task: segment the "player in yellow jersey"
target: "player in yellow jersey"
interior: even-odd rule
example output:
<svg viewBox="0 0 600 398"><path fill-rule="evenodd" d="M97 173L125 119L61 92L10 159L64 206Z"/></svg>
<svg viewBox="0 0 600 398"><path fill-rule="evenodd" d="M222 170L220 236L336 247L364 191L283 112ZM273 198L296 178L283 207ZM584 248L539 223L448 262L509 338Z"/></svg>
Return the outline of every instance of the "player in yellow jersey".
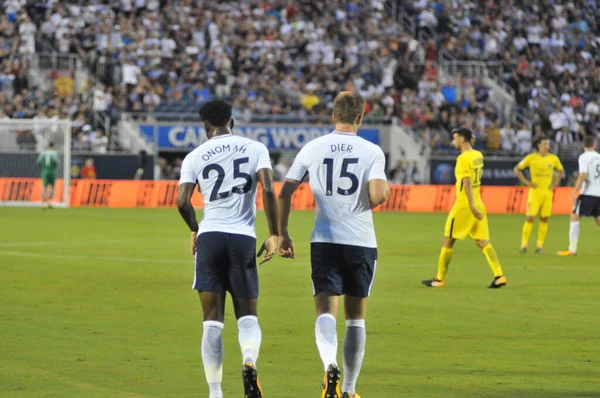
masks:
<svg viewBox="0 0 600 398"><path fill-rule="evenodd" d="M479 151L472 149L473 135L471 129L461 127L453 130L453 145L462 152L457 159L455 170L456 184L456 200L450 212L446 221L443 245L439 258L437 275L434 279L422 281L425 286L432 287L443 287L446 273L452 257L454 243L457 239L461 240L469 236L474 239L486 258L495 278L489 286L491 288L498 288L506 285L506 278L503 273L497 254L489 241L489 233L486 209L481 198L480 189L484 163L483 156Z"/></svg>
<svg viewBox="0 0 600 398"><path fill-rule="evenodd" d="M557 156L549 152L550 144L550 139L542 137L536 140L535 145L537 152L528 155L514 168L514 172L522 184L529 187L526 215L527 217L522 230L521 253L527 253L527 247L533 228L534 219L539 215L540 219L536 249L537 253L543 253L543 246L548 230L548 222L552 212L553 195L554 189L559 183L564 174L564 168ZM528 168L532 179L530 181L524 176L522 171Z"/></svg>

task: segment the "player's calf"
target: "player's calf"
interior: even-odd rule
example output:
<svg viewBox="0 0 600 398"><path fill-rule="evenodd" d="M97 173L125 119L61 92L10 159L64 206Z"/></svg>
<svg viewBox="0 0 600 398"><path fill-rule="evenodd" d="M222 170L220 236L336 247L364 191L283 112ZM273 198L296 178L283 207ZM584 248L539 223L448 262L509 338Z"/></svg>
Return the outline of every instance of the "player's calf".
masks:
<svg viewBox="0 0 600 398"><path fill-rule="evenodd" d="M344 379L343 380L342 391L349 396L354 396L356 386L356 382L359 376L365 353L366 336L365 319L351 319L346 321L346 331L343 346Z"/></svg>
<svg viewBox="0 0 600 398"><path fill-rule="evenodd" d="M202 338L202 348L201 350L206 379L209 387L209 398L223 398L223 393L221 387L223 368L223 359L224 355L222 335L223 323L215 321L204 321L204 330Z"/></svg>
<svg viewBox="0 0 600 398"><path fill-rule="evenodd" d="M256 364L259 354L262 337L262 333L256 316L248 315L249 316L244 316L238 319L239 336L239 342L242 354L243 362L246 363Z"/></svg>

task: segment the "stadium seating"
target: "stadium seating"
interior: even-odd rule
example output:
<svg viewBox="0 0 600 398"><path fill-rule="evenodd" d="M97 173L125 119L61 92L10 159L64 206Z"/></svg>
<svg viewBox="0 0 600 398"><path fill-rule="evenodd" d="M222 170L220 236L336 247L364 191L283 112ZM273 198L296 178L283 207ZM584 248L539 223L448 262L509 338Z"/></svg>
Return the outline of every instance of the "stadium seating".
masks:
<svg viewBox="0 0 600 398"><path fill-rule="evenodd" d="M497 144L484 144L494 121L501 127L506 121L489 102L490 88L473 80L468 82L472 89L464 92L440 79L437 61L443 53L447 59L481 61L502 76L514 90L520 118L542 126L544 133L555 139L556 132L550 120L551 110L557 102L570 121L569 132L575 141L583 134L597 134L599 121L597 107L587 105L600 93L598 11L591 0L576 0L565 5L549 0L543 0L531 6L530 2L511 2L509 7L498 7L495 2L360 1L349 4L325 1L295 2L267 1L260 3L245 0L234 2L136 1L144 7L130 8L131 2L94 2L90 4L63 2L34 3L7 2L11 8L0 20L4 35L0 42L2 64L0 118L32 117L38 109L46 116L81 118L73 134L96 122L92 112L80 109L83 103L91 103L94 111L106 112L115 123L121 112L155 112L163 120L180 120L195 115L202 101L211 95L233 99L236 114L257 121L269 121L282 114L287 122L304 121L306 116L327 117L332 97L343 88L357 90L368 98L368 116L396 118L440 151L449 147L449 130L460 123L473 126L486 150L501 151ZM33 52L47 50L77 54L94 77L80 92L63 96L59 106L71 101L66 110L46 107L57 89L44 93L29 84L26 72ZM407 29L406 20L415 30Z"/></svg>

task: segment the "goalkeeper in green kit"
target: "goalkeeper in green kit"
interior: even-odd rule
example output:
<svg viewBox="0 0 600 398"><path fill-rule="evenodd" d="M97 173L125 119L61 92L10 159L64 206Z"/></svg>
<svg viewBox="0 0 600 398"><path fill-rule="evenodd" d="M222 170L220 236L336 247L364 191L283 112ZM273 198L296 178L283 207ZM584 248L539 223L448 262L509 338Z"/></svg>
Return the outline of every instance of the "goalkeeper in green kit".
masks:
<svg viewBox="0 0 600 398"><path fill-rule="evenodd" d="M42 151L39 155L36 162L37 165L42 168L41 178L43 187L42 196L42 208L50 208L54 193L54 188L56 180L56 176L58 165L58 155L52 142L51 141L47 150Z"/></svg>

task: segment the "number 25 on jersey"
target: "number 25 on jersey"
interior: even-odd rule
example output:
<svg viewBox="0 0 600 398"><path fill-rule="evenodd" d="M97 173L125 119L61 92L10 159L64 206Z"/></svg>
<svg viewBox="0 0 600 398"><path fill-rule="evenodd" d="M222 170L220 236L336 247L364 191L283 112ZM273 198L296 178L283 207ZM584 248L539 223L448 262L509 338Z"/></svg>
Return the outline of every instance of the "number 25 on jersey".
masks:
<svg viewBox="0 0 600 398"><path fill-rule="evenodd" d="M215 163L207 165L202 172L202 178L206 180L210 179L211 172L217 172L217 179L211 192L209 201L212 201L224 199L230 196L230 194L246 194L252 189L252 177L247 173L241 171L240 166L249 162L249 158L247 157L235 159L233 162L234 169L233 174L233 179L244 179L246 183L242 186L236 186L231 189L231 191L227 191L219 192L224 181L226 175L225 171L221 165Z"/></svg>

